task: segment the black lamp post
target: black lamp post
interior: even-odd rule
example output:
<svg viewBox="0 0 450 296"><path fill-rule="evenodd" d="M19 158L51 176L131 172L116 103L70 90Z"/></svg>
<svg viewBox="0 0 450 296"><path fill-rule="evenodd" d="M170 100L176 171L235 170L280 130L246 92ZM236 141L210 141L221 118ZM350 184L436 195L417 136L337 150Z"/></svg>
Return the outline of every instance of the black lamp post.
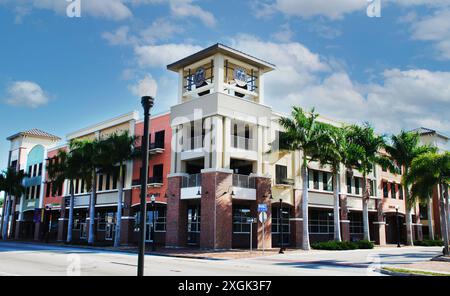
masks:
<svg viewBox="0 0 450 296"><path fill-rule="evenodd" d="M152 226L151 230L152 244L152 251L154 251L156 250L155 243L156 245L155 232L155 198L156 200L155 195L152 195L151 197L152 215Z"/></svg>
<svg viewBox="0 0 450 296"><path fill-rule="evenodd" d="M396 211L396 216L397 232L397 247L399 248L401 247L400 242L400 228L401 230L400 226L399 211L398 212L399 208L398 206L395 207Z"/></svg>
<svg viewBox="0 0 450 296"><path fill-rule="evenodd" d="M139 244L138 261L138 265L137 276L144 276L145 243L146 235L146 203L148 175L148 161L149 153L148 155L149 137L149 124L150 110L153 106L154 102L154 98L148 96L144 96L141 100L142 105L144 110L144 133L142 139L142 143L141 147L142 151L142 163L141 180L140 203L140 237Z"/></svg>
<svg viewBox="0 0 450 296"><path fill-rule="evenodd" d="M282 199L280 199L279 216L279 223L280 243L280 247L279 254L284 254L283 237L283 233L282 216L283 211L282 204Z"/></svg>

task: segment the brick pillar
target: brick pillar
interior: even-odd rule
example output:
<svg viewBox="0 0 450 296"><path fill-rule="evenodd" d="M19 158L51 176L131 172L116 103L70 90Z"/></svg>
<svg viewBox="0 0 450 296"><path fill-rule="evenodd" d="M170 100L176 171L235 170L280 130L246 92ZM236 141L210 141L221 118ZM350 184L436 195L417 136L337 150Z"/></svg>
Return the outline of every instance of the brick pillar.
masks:
<svg viewBox="0 0 450 296"><path fill-rule="evenodd" d="M300 189L294 189L294 218L291 225L292 226L292 230L294 233L294 241L292 245L296 248L300 248L302 247L303 239L303 226L302 205L302 190Z"/></svg>
<svg viewBox="0 0 450 296"><path fill-rule="evenodd" d="M263 240L264 242L264 248L272 248L271 219L271 208L270 201L271 183L271 179L266 177L256 177L255 179L257 204L267 204L267 220L264 225L258 219L257 226L257 248L262 250L263 246ZM264 229L264 238L263 235L263 227Z"/></svg>
<svg viewBox="0 0 450 296"><path fill-rule="evenodd" d="M65 201L65 197L62 197L61 202L60 218L59 218L58 222L58 226L57 241L61 242L65 242L67 239L67 233L68 221L68 217L66 217L66 210Z"/></svg>
<svg viewBox="0 0 450 296"><path fill-rule="evenodd" d="M180 199L181 195L181 176L169 176L168 181L168 189L167 212L166 239L166 246L171 247L182 247L186 245L187 241L187 208L186 203Z"/></svg>
<svg viewBox="0 0 450 296"><path fill-rule="evenodd" d="M12 201L12 206L10 210L10 214L11 216L9 221L11 222L11 226L9 230L9 232L12 234L10 235L12 238L13 234L15 238L18 239L20 236L20 234L22 227L21 228L22 225L19 226L18 224L23 224L20 222L16 221L16 214L15 216L16 210L16 205L19 204L20 204L20 198L14 197L14 199ZM17 203L17 200L19 200L19 203ZM20 218L20 213L19 216Z"/></svg>
<svg viewBox="0 0 450 296"><path fill-rule="evenodd" d="M341 237L342 241L350 241L350 221L348 217L347 196L344 194L340 194L340 217Z"/></svg>
<svg viewBox="0 0 450 296"><path fill-rule="evenodd" d="M14 232L15 230L14 237L16 239L20 239L21 234L23 226L23 221L19 221L19 220L15 222L15 227ZM11 218L14 219L14 217Z"/></svg>
<svg viewBox="0 0 450 296"><path fill-rule="evenodd" d="M132 192L131 190L127 190L125 191L124 192L124 202L122 218L121 223L121 237L120 235L122 245L128 245L132 239L134 220L132 216L132 207L131 209L132 201Z"/></svg>
<svg viewBox="0 0 450 296"><path fill-rule="evenodd" d="M201 204L200 247L210 249L232 249L232 243L232 173L227 171L215 170L216 171L208 170L202 173L202 189Z"/></svg>
<svg viewBox="0 0 450 296"><path fill-rule="evenodd" d="M382 202L381 200L377 200L377 221L373 222L374 226L374 237L375 243L381 246L387 245L386 244L386 222L385 222L383 217Z"/></svg>
<svg viewBox="0 0 450 296"><path fill-rule="evenodd" d="M44 223L41 223L41 221L37 222L35 222L34 239L36 241L37 241L41 240L42 236L42 232Z"/></svg>

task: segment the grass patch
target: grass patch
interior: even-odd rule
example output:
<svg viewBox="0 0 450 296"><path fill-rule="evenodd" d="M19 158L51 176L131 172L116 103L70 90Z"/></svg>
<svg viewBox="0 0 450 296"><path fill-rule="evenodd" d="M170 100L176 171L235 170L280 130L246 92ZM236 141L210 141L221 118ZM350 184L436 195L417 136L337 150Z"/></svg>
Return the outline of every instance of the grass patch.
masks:
<svg viewBox="0 0 450 296"><path fill-rule="evenodd" d="M450 275L436 272L423 271L406 269L401 268L383 267L383 270L392 271L390 272L404 273L416 275L436 276L448 276Z"/></svg>
<svg viewBox="0 0 450 296"><path fill-rule="evenodd" d="M333 241L319 242L311 244L312 249L323 250L345 250L366 249L372 249L374 248L374 244L369 241L361 240L356 242L342 241L343 242Z"/></svg>

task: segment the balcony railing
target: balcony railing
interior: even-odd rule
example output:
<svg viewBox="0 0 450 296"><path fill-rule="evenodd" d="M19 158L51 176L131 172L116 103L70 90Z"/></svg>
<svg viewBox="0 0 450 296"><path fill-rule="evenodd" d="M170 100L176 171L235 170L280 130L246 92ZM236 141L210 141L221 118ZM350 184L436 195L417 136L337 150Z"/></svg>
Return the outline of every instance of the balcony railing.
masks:
<svg viewBox="0 0 450 296"><path fill-rule="evenodd" d="M232 147L237 148L235 149L248 150L255 151L256 149L256 143L254 139L238 136L231 135L232 143Z"/></svg>
<svg viewBox="0 0 450 296"><path fill-rule="evenodd" d="M255 178L251 177L247 175L233 174L233 185L234 187L247 188L252 188L252 189L256 188L255 183Z"/></svg>
<svg viewBox="0 0 450 296"><path fill-rule="evenodd" d="M181 187L183 188L196 187L200 187L202 183L202 181L201 174L194 174L192 175L186 176L182 178L182 182Z"/></svg>
<svg viewBox="0 0 450 296"><path fill-rule="evenodd" d="M163 178L162 176L158 176L156 177L150 177L149 176L147 185L154 186L156 184L163 184ZM132 186L140 186L141 184L141 180L139 179L134 179L136 180L132 180Z"/></svg>
<svg viewBox="0 0 450 296"><path fill-rule="evenodd" d="M164 142L157 141L159 142L150 143L149 146L149 150L150 154L161 153L164 151Z"/></svg>
<svg viewBox="0 0 450 296"><path fill-rule="evenodd" d="M288 178L276 178L275 182L277 186L278 185L288 185L290 186L295 184L295 183L294 179Z"/></svg>
<svg viewBox="0 0 450 296"><path fill-rule="evenodd" d="M183 151L196 150L194 149L202 148L203 146L203 136L197 136L195 137L187 138L183 145Z"/></svg>

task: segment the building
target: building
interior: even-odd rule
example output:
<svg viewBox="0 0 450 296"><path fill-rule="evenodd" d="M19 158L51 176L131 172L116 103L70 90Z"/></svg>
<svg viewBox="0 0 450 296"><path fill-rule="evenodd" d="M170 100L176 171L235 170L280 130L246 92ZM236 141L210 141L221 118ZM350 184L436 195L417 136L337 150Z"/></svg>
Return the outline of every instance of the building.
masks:
<svg viewBox="0 0 450 296"><path fill-rule="evenodd" d="M302 244L302 189L307 186L309 193L309 228L311 242L333 239L334 224L333 213L333 179L330 169L313 162L309 162L309 181L303 185L300 175L300 167L303 157L301 152L283 152L278 149L278 141L283 130L277 121L283 114L277 112L265 103L265 74L276 70L275 65L220 44L217 44L167 66L179 76L177 104L171 107L170 112L152 116L150 120L150 154L147 195L147 241L174 247L194 246L217 249L248 248L252 232L253 247L275 247L281 244L299 248ZM35 187L33 199L23 199L16 209L19 221L30 223L30 215L24 212L41 213L39 223L36 219L34 236L28 234L31 224L22 223L19 233L27 233L26 238L65 240L67 235L68 207L68 182L61 188L54 189L42 165L42 172L37 165L37 175L47 177L40 181L39 198L35 195L37 183L28 182L30 188ZM398 209L404 222L405 209L404 190L400 184L401 176L382 170L378 165L368 177L370 185L369 216L371 238L381 245L396 242L395 214ZM356 170L349 171L342 166L338 181L342 239L357 240L363 237L362 206L362 175ZM96 183L95 238L96 243L112 244L115 233L117 201L117 181L111 175L98 174ZM141 164L139 159L128 161L124 181L123 210L121 237L123 244L135 244L138 240L139 207ZM137 149L143 133L143 121L139 119L137 112L131 112L68 134L65 140L101 138L115 132L126 131L137 137ZM9 164L35 172L34 166L46 158L47 167L57 160L57 154L60 149L68 149L65 145L56 146L57 137L38 138L45 149L35 152L43 157L21 155L15 136L9 138L12 142L16 163L11 158ZM75 209L73 239L80 242L87 241L88 230L90 193L82 180L75 180ZM422 239L420 212L418 206L413 212L415 239ZM258 215L258 207L267 206L267 222L248 223ZM322 121L338 126L343 124L321 116ZM151 202L152 195L155 200L154 209Z"/></svg>

